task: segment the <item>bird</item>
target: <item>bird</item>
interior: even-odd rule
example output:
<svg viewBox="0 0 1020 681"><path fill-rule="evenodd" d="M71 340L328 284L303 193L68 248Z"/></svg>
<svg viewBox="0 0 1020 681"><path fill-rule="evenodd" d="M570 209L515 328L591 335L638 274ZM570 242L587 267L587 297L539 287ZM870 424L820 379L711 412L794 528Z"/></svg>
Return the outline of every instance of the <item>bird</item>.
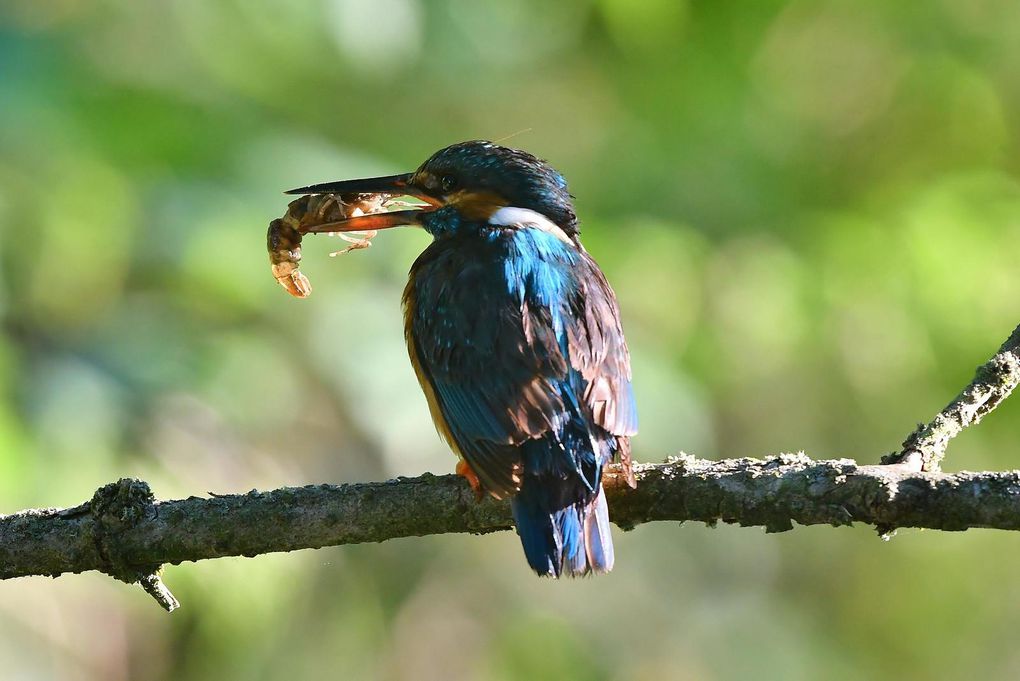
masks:
<svg viewBox="0 0 1020 681"><path fill-rule="evenodd" d="M412 173L323 183L290 190L287 194L372 194L419 199L411 208L358 216L328 225L329 231L344 232L416 225L432 235L432 241L412 264L402 300L407 351L438 431L459 458L456 471L468 480L480 500L486 494L510 501L512 515L528 564L536 574L555 578L610 572L615 562L603 477L606 464L620 461L623 479L634 487L629 438L637 433L637 418L629 356L617 300L607 278L580 241L579 223L565 178L548 163L527 152L476 139L447 146L432 155Z"/></svg>

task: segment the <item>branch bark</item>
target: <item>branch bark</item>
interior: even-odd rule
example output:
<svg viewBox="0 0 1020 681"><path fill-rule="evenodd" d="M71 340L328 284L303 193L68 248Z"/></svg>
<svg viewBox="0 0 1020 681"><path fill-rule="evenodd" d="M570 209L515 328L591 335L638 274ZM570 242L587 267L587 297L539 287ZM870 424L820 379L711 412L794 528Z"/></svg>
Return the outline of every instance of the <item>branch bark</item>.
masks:
<svg viewBox="0 0 1020 681"><path fill-rule="evenodd" d="M445 533L487 533L511 528L509 504L488 498L478 503L462 477L425 474L418 477L357 484L321 485L156 502L147 483L127 478L100 488L90 501L70 509L27 510L0 518L0 579L99 570L125 582L138 583L168 611L178 603L159 578L161 565L231 556L241 556ZM606 471L605 482L613 522L627 531L647 521L695 521L765 527L768 532L788 531L798 524L849 525L856 522L874 525L884 537L900 526L959 531L974 527L1020 530L1020 471L946 474L936 470L950 438L994 409L1020 381L1020 326L992 359L980 367L972 383L930 423L917 429L887 465L862 465L848 459L815 461L801 454L708 461L684 455L656 464L635 464L636 490L627 486L613 466Z"/></svg>

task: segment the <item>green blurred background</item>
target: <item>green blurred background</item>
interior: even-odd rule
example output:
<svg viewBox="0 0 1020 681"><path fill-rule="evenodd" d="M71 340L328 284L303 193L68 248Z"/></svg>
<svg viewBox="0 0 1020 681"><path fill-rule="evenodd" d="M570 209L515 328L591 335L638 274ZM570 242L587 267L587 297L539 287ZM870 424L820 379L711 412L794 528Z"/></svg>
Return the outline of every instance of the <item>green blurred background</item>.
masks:
<svg viewBox="0 0 1020 681"><path fill-rule="evenodd" d="M318 181L410 170L439 147L468 138L504 138L549 160L571 180L586 243L618 290L632 352L642 430L634 455L651 462L682 450L709 458L795 451L874 462L946 403L1020 320L1020 143L1020 5L1012 0L784 2L374 0L274 1L5 0L0 8L0 512L80 503L100 485L125 475L145 478L161 498L452 470L454 461L434 432L403 348L399 298L408 266L427 241L421 232L384 233L369 251L329 260L339 241L308 239L303 268L317 289L307 302L289 298L270 276L264 242L266 225L286 209L282 189ZM4 679L650 679L1016 679L1020 673L1020 540L1009 532L903 532L886 544L869 529L804 528L768 537L759 529L659 524L616 535L618 566L609 577L560 583L532 577L513 534L435 537L169 567L165 578L185 606L169 617L138 589L96 574L0 582L0 660ZM953 442L947 469L1006 469L1020 462L1020 397Z"/></svg>

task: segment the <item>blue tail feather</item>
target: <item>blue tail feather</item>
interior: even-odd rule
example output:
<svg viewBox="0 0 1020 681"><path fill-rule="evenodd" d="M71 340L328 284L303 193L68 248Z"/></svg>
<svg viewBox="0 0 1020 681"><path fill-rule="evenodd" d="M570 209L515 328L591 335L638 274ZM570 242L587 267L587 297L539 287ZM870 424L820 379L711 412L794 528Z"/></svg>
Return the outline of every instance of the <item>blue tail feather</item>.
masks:
<svg viewBox="0 0 1020 681"><path fill-rule="evenodd" d="M520 488L511 503L515 524L529 564L540 575L556 577L585 575L594 572L608 572L613 567L613 550L606 501L601 482L603 464L611 459L617 446L616 438L601 430L593 435L568 386L561 386L566 399L567 410L559 428L543 437L527 441L518 448L523 473Z"/></svg>
<svg viewBox="0 0 1020 681"><path fill-rule="evenodd" d="M532 496L523 490L510 501L516 529L521 541L528 563L535 572L542 576L558 577L560 570L559 557L561 553L562 540L557 541L557 534L554 529L551 516Z"/></svg>
<svg viewBox="0 0 1020 681"><path fill-rule="evenodd" d="M536 486L529 489L527 485L513 498L511 503L515 524L529 564L539 575L552 577L585 575L594 572L609 572L613 566L614 556L605 497L600 484L598 494L588 502L573 503L556 510L550 509L541 489Z"/></svg>

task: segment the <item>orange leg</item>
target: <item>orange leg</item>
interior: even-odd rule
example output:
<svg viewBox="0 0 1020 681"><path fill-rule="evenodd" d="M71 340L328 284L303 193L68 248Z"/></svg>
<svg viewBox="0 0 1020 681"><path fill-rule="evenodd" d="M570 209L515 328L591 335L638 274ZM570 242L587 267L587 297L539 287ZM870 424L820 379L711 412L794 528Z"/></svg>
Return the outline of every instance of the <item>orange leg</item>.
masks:
<svg viewBox="0 0 1020 681"><path fill-rule="evenodd" d="M478 478L468 463L463 459L459 459L455 470L456 474L465 478L471 487L476 497L476 501L480 502L484 496L484 491Z"/></svg>

